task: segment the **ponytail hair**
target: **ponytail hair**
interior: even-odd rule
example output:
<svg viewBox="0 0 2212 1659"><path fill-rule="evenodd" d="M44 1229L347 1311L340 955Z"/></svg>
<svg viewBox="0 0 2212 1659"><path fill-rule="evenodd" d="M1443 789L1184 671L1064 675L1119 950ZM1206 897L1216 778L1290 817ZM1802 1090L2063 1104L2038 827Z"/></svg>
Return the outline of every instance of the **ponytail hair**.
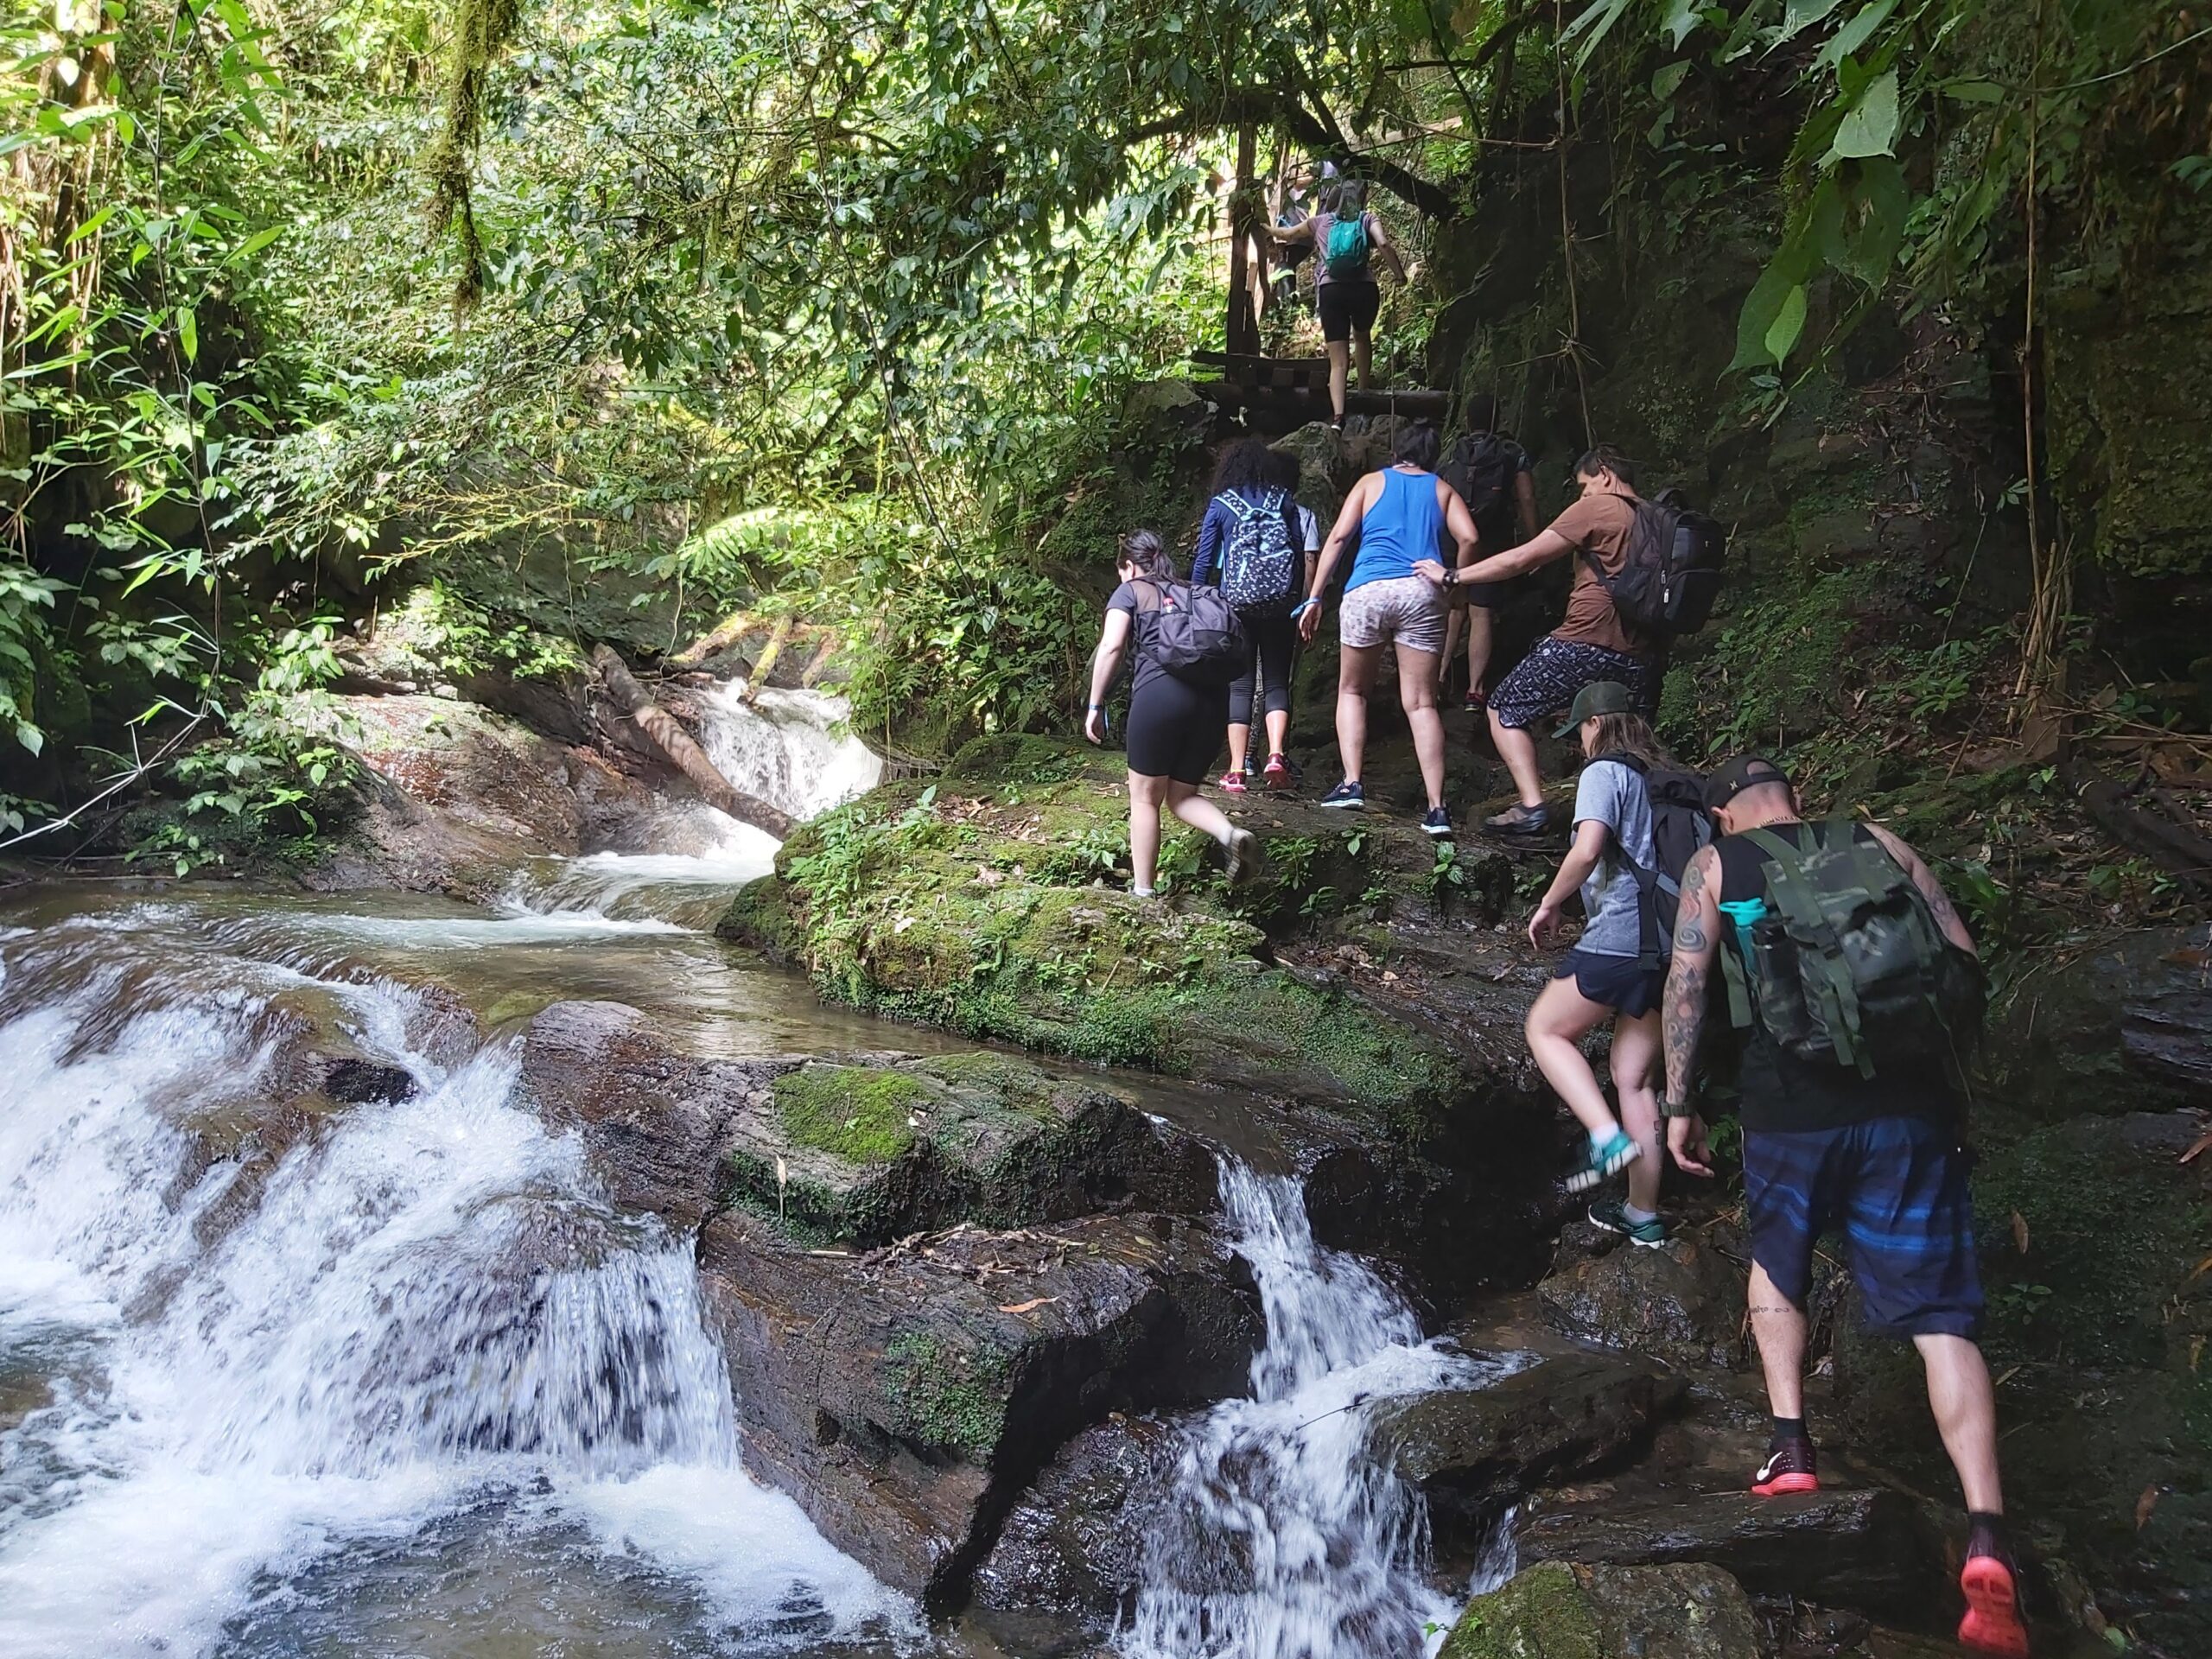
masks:
<svg viewBox="0 0 2212 1659"><path fill-rule="evenodd" d="M1170 582L1176 578L1172 557L1159 535L1147 528L1123 532L1118 541L1117 563L1136 568L1142 575L1157 581Z"/></svg>

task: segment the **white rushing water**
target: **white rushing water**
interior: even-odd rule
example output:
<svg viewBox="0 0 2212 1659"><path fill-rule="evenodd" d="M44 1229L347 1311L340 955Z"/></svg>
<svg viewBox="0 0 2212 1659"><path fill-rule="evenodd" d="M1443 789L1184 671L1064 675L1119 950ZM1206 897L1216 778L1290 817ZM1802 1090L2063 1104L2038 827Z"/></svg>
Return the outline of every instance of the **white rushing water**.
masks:
<svg viewBox="0 0 2212 1659"><path fill-rule="evenodd" d="M605 1204L573 1137L552 1136L516 1096L516 1058L499 1045L442 1066L410 1040L423 1007L389 981L322 981L363 1054L406 1069L420 1090L407 1103L354 1107L306 1127L252 1107L284 1041L270 1001L297 971L202 950L156 982L128 952L86 968L88 931L48 928L0 938L0 1655L51 1656L304 1651L302 1584L327 1577L321 1651L483 1652L471 1629L490 1616L519 1651L545 1651L526 1621L554 1615L457 1598L427 1639L420 1600L458 1573L568 1585L565 1631L614 1597L679 1625L569 1651L749 1653L857 1630L904 1629L912 1615L817 1535L794 1504L742 1474L727 1374L704 1325L687 1244ZM379 1643L376 1561L396 1551L411 1564L394 1596L406 1638ZM68 960L41 934L68 934Z"/></svg>
<svg viewBox="0 0 2212 1659"><path fill-rule="evenodd" d="M579 858L546 861L542 868L519 875L505 896L509 916L571 917L695 927L709 925L728 892L770 872L779 844L772 836L705 805L671 807L655 838L661 844L656 850L596 853ZM749 702L742 682L729 682L704 696L701 747L733 785L803 823L873 789L881 778L883 760L855 736L840 733L850 710L843 699L817 690L764 689Z"/></svg>
<svg viewBox="0 0 2212 1659"><path fill-rule="evenodd" d="M1420 1496L1370 1456L1365 1407L1373 1401L1471 1380L1476 1363L1423 1341L1413 1311L1363 1263L1315 1244L1299 1182L1224 1160L1221 1192L1237 1251L1250 1262L1262 1298L1268 1340L1252 1364L1250 1397L1222 1403L1197 1421L1147 1541L1143 1589L1117 1644L1128 1659L1386 1659L1421 1652L1427 1624L1448 1624L1455 1605L1427 1587L1427 1514Z"/></svg>

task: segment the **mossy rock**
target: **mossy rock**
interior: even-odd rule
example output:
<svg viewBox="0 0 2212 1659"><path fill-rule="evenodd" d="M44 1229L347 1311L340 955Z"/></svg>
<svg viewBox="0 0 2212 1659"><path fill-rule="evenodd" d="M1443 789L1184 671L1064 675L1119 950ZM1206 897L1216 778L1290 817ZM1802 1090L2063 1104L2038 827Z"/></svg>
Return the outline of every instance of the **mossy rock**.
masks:
<svg viewBox="0 0 2212 1659"><path fill-rule="evenodd" d="M894 783L800 830L779 855L777 874L746 889L719 929L806 967L825 995L855 1007L1086 1062L1138 1067L1327 1102L1412 1147L1433 1138L1469 1083L1449 1046L1410 1020L1389 1014L1326 976L1297 975L1273 963L1268 925L1312 926L1363 904L1390 902L1493 906L1503 872L1480 860L1448 868L1411 825L1346 824L1298 803L1238 808L1262 830L1275 874L1232 894L1212 869L1218 855L1202 836L1171 835L1161 861L1175 897L1165 904L1125 893L1127 803L1118 760L1084 746L1028 736L998 736L969 743L936 784Z"/></svg>
<svg viewBox="0 0 2212 1659"><path fill-rule="evenodd" d="M962 1221L1000 1227L1051 1221L1139 1201L1164 1208L1205 1210L1212 1205L1211 1162L1198 1147L1159 1129L1121 1097L1100 1087L1049 1076L1014 1058L982 1052L877 1065L804 1064L775 1076L764 1104L741 1112L730 1128L723 1198L776 1223L786 1234L809 1243L878 1243Z"/></svg>
<svg viewBox="0 0 2212 1659"><path fill-rule="evenodd" d="M1500 1589L1471 1600L1444 1643L1439 1659L1613 1659L1630 1652L1647 1659L1755 1659L1760 1651L1750 1601L1732 1577L1701 1563L1636 1567L1585 1567L1546 1562L1527 1568Z"/></svg>

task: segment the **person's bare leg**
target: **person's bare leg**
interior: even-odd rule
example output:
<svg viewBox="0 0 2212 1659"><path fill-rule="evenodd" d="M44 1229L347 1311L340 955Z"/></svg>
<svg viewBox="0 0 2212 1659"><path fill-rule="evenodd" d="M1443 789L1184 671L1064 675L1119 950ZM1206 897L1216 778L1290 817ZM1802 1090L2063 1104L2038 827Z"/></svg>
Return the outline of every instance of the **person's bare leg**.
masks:
<svg viewBox="0 0 2212 1659"><path fill-rule="evenodd" d="M1772 1414L1779 1419L1799 1420L1803 1414L1802 1371L1808 1338L1807 1317L1777 1291L1764 1268L1755 1262L1751 1271L1748 1293L1750 1319L1758 1348Z"/></svg>
<svg viewBox="0 0 2212 1659"><path fill-rule="evenodd" d="M1180 821L1225 845L1233 835L1233 825L1219 808L1197 791L1196 786L1170 779L1165 785L1165 804Z"/></svg>
<svg viewBox="0 0 2212 1659"><path fill-rule="evenodd" d="M1325 346L1329 362L1329 393L1334 419L1340 426L1344 418L1347 397L1347 387L1351 348L1349 341L1327 341Z"/></svg>
<svg viewBox="0 0 2212 1659"><path fill-rule="evenodd" d="M1492 647L1493 621L1489 607L1471 604L1466 607L1467 626L1467 688L1471 696L1483 687Z"/></svg>
<svg viewBox="0 0 2212 1659"><path fill-rule="evenodd" d="M1446 738L1436 702L1435 654L1402 644L1395 645L1401 700L1411 732L1430 808L1442 805L1446 755Z"/></svg>
<svg viewBox="0 0 2212 1659"><path fill-rule="evenodd" d="M1340 666L1336 715L1336 725L1344 780L1356 783L1361 780L1367 724L1367 698L1376 671L1378 647L1343 647L1340 651Z"/></svg>
<svg viewBox="0 0 2212 1659"><path fill-rule="evenodd" d="M1438 660L1436 680L1440 691L1448 682L1450 669L1459 647L1462 617L1460 608L1454 607L1447 613L1445 642L1443 651Z"/></svg>
<svg viewBox="0 0 2212 1659"><path fill-rule="evenodd" d="M1618 1126L1595 1073L1580 1046L1582 1038L1613 1013L1612 1009L1584 998L1572 978L1548 981L1525 1019L1524 1032L1535 1064L1585 1129L1597 1136Z"/></svg>
<svg viewBox="0 0 2212 1659"><path fill-rule="evenodd" d="M1371 336L1370 331L1355 327L1351 346L1360 387L1363 391L1371 388Z"/></svg>
<svg viewBox="0 0 2212 1659"><path fill-rule="evenodd" d="M1914 1338L1926 1368L1930 1406L1944 1444L1960 1478L1967 1510L2000 1515L2004 1508L1997 1457L1993 1390L1984 1357L1974 1342L1958 1336L1929 1335Z"/></svg>
<svg viewBox="0 0 2212 1659"><path fill-rule="evenodd" d="M1129 830L1134 887L1146 892L1155 887L1161 831L1160 804L1168 779L1129 772Z"/></svg>
<svg viewBox="0 0 2212 1659"><path fill-rule="evenodd" d="M1285 753L1287 741L1289 716L1288 709L1266 711L1264 720L1268 744L1269 757Z"/></svg>
<svg viewBox="0 0 2212 1659"><path fill-rule="evenodd" d="M1487 712L1495 749L1510 775L1521 805L1532 809L1543 804L1543 794L1534 738L1528 730L1503 725L1494 707Z"/></svg>
<svg viewBox="0 0 2212 1659"><path fill-rule="evenodd" d="M1227 727L1229 753L1228 772L1242 773L1245 768L1251 728L1249 724L1231 722Z"/></svg>
<svg viewBox="0 0 2212 1659"><path fill-rule="evenodd" d="M1656 1211L1658 1207L1665 1141L1653 1083L1661 1052L1660 1012L1656 1008L1639 1017L1618 1016L1614 1021L1610 1064L1623 1127L1646 1154L1628 1167L1627 1202L1639 1211Z"/></svg>

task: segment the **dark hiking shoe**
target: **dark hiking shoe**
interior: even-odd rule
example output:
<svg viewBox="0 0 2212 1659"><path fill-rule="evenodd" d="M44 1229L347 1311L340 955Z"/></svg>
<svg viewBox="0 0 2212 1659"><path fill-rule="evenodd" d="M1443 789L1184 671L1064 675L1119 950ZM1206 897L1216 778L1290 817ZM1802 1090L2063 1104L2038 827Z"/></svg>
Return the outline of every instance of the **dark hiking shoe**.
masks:
<svg viewBox="0 0 2212 1659"><path fill-rule="evenodd" d="M1636 1246L1656 1249L1664 1245L1669 1236L1669 1230L1664 1221L1656 1217L1643 1221L1633 1221L1626 1215L1624 1202L1607 1198L1592 1205L1587 1212L1589 1220L1600 1229L1624 1236Z"/></svg>
<svg viewBox="0 0 2212 1659"><path fill-rule="evenodd" d="M1507 811L1484 819L1484 828L1492 833L1505 836L1531 836L1542 834L1549 829L1550 820L1548 807L1541 806L1532 809L1517 804Z"/></svg>
<svg viewBox="0 0 2212 1659"><path fill-rule="evenodd" d="M1600 1147L1586 1143L1582 1160L1567 1178L1565 1184L1569 1192L1586 1191L1641 1157L1641 1147L1624 1132L1617 1128L1609 1141Z"/></svg>
<svg viewBox="0 0 2212 1659"><path fill-rule="evenodd" d="M1254 832L1239 828L1234 829L1225 848L1227 881L1232 887L1255 878L1263 871L1266 861L1262 844Z"/></svg>
<svg viewBox="0 0 2212 1659"><path fill-rule="evenodd" d="M1979 1522L1969 1538L1960 1583L1967 1609L1958 1628L1956 1639L1969 1650L2014 1659L2024 1659L2031 1649L2019 1601L2017 1571L2008 1548L1994 1530Z"/></svg>
<svg viewBox="0 0 2212 1659"><path fill-rule="evenodd" d="M1767 1459L1755 1475L1751 1489L1756 1496L1769 1497L1819 1491L1815 1448L1808 1438L1791 1438L1771 1448Z"/></svg>
<svg viewBox="0 0 2212 1659"><path fill-rule="evenodd" d="M1347 780L1339 783L1321 798L1317 804L1320 807L1336 809L1363 810L1365 804L1363 788L1360 782Z"/></svg>
<svg viewBox="0 0 2212 1659"><path fill-rule="evenodd" d="M1443 840L1453 838L1454 831L1448 810L1441 805L1429 808L1421 821L1421 830L1433 838Z"/></svg>

